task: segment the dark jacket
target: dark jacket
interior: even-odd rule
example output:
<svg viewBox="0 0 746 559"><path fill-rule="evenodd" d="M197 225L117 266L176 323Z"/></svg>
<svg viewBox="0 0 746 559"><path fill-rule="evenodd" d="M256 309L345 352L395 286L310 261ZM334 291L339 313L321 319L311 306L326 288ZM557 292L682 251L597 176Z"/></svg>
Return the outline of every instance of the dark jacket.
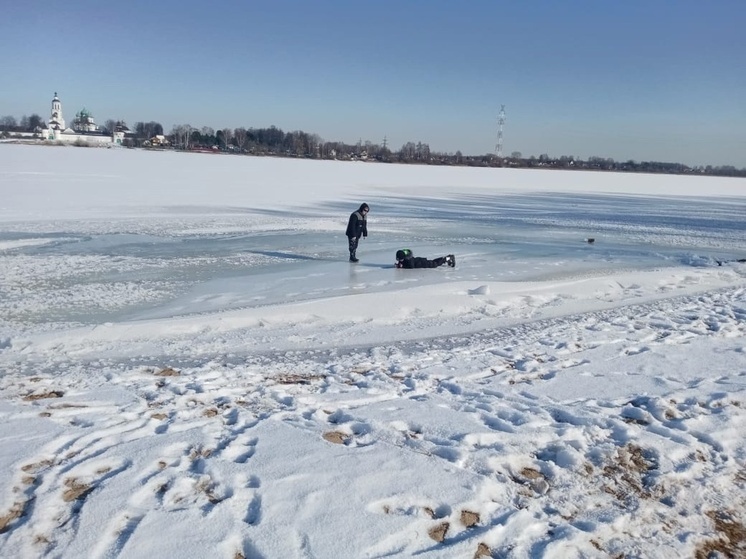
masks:
<svg viewBox="0 0 746 559"><path fill-rule="evenodd" d="M362 211L364 207L368 208L366 204L362 204L359 209L351 214L348 223L346 231L346 236L349 238L367 237L367 223L366 214Z"/></svg>

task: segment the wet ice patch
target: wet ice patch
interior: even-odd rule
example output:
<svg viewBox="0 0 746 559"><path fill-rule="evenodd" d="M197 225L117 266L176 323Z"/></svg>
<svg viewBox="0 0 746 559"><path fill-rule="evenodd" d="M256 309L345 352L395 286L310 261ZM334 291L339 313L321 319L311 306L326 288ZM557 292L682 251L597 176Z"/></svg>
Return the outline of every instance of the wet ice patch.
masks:
<svg viewBox="0 0 746 559"><path fill-rule="evenodd" d="M76 240L72 238L23 238L25 239L7 240L0 240L0 252L6 252L33 247L41 247L47 245L55 244L61 242L66 242Z"/></svg>

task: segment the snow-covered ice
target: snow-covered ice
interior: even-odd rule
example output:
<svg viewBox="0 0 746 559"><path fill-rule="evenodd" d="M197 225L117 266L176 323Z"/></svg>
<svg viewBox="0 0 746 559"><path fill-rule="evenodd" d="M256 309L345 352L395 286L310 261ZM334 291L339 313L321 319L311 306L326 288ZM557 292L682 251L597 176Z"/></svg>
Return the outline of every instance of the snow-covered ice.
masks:
<svg viewBox="0 0 746 559"><path fill-rule="evenodd" d="M0 145L0 557L90 558L483 557L746 557L746 263L746 180L723 178L388 165L126 150ZM369 237L361 242L358 265L346 262L346 217L364 201L370 205ZM404 246L425 257L457 254L457 268L396 270L392 254Z"/></svg>

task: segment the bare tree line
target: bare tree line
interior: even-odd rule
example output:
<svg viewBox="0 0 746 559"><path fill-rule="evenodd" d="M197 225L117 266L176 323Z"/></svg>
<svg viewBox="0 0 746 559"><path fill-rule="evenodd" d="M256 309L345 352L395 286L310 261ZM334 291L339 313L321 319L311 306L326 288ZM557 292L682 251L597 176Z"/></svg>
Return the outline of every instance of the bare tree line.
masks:
<svg viewBox="0 0 746 559"><path fill-rule="evenodd" d="M174 125L168 135L159 122L137 122L131 131L125 122L108 119L104 125L104 131L124 130L128 132L124 144L133 147L147 147L156 136L166 137L171 148L183 150L203 149L240 154L277 156L318 159L362 160L387 162L490 167L577 169L676 174L703 174L721 176L746 176L746 168L738 169L733 166L703 166L691 167L678 163L628 160L620 163L610 158L591 157L586 160L566 155L551 157L547 154L525 157L519 152L513 152L510 157L498 157L494 154L466 156L460 151L449 153L432 151L426 142L407 142L397 151L390 150L385 140L381 143L361 140L354 144L336 141L325 141L320 136L302 131L285 132L274 126L267 128L225 128L216 130L208 126L197 128L187 124ZM6 136L14 132L31 132L46 125L38 114L28 117L24 115L19 122L12 116L0 116L0 136Z"/></svg>

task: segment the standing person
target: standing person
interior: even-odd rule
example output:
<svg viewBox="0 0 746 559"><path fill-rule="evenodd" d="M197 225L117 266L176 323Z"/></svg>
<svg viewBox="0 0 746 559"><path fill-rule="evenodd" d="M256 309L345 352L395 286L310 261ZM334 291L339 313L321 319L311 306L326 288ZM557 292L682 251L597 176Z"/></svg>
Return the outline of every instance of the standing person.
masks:
<svg viewBox="0 0 746 559"><path fill-rule="evenodd" d="M410 249L402 249L397 251L396 256L396 267L399 268L409 269L422 268L434 268L446 264L451 267L455 267L455 256L451 254L433 259L428 259L424 257L415 257Z"/></svg>
<svg viewBox="0 0 746 559"><path fill-rule="evenodd" d="M367 203L362 203L358 210L351 214L348 223L346 233L348 241L350 255L349 262L359 262L356 256L356 252L360 237L367 238L367 215L369 211L369 207Z"/></svg>

